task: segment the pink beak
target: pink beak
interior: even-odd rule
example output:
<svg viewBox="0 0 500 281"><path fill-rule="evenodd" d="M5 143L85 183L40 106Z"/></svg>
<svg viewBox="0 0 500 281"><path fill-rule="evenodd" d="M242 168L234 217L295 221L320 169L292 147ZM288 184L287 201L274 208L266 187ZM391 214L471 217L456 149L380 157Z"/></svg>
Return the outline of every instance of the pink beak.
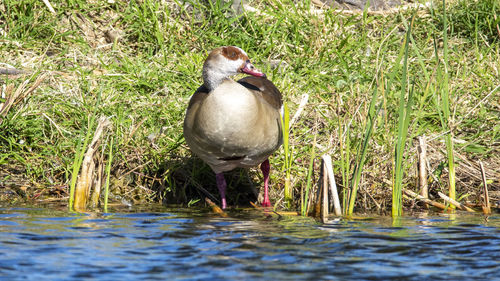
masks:
<svg viewBox="0 0 500 281"><path fill-rule="evenodd" d="M241 72L254 76L259 77L266 77L266 75L259 70L253 66L253 64L248 61L244 64L246 65L242 68L241 67Z"/></svg>

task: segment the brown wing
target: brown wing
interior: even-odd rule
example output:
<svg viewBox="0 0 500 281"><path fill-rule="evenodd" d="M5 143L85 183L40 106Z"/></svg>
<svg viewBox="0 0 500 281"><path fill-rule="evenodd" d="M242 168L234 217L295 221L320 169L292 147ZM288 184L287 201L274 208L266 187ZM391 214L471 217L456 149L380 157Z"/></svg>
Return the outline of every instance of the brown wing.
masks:
<svg viewBox="0 0 500 281"><path fill-rule="evenodd" d="M205 99L208 94L208 89L203 85L197 89L190 99L188 106L188 111L191 107L191 106Z"/></svg>
<svg viewBox="0 0 500 281"><path fill-rule="evenodd" d="M267 102L273 107L277 110L280 110L282 103L282 95L273 83L267 79L262 77L249 76L238 80L240 84L256 94L260 95Z"/></svg>

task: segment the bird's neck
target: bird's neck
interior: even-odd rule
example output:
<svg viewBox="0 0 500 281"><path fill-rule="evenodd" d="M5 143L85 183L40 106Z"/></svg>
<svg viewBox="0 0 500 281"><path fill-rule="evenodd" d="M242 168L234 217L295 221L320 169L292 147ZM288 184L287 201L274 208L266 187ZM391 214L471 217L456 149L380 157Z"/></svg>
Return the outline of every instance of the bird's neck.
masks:
<svg viewBox="0 0 500 281"><path fill-rule="evenodd" d="M203 69L203 76L204 86L210 91L214 90L216 88L222 83L225 81L230 79L227 74L228 73L222 73L218 71L214 70L207 69Z"/></svg>

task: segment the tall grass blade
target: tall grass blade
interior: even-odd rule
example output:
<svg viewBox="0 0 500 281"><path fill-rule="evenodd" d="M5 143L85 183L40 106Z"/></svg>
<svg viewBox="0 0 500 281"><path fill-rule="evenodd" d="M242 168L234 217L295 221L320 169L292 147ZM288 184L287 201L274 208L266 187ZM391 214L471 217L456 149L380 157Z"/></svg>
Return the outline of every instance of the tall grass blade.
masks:
<svg viewBox="0 0 500 281"><path fill-rule="evenodd" d="M89 123L83 144L79 138L77 146L78 148L75 154L75 157L72 164L72 170L70 186L69 207L69 211L73 211L74 198L76 185L77 180L79 171L82 164L84 155L85 153L85 149L89 142L90 138L92 134L92 130L96 119L95 115L93 115L89 122ZM83 127L82 130L83 133Z"/></svg>
<svg viewBox="0 0 500 281"><path fill-rule="evenodd" d="M444 69L444 80L442 84L443 86L441 92L442 105L443 113L444 120L443 127L447 132L445 140L447 151L449 174L449 196L452 200L456 200L455 183L456 182L455 175L455 167L454 162L452 134L451 129L450 123L451 121L450 117L449 94L448 52L448 48L447 31L448 27L445 0L443 0L443 47Z"/></svg>
<svg viewBox="0 0 500 281"><path fill-rule="evenodd" d="M343 207L343 213L346 214L348 206L349 198L348 198L350 193L349 190L350 160L350 127L346 124L345 135L345 140L344 135L343 126L341 123L341 119L339 119L338 124L339 129L339 133L340 143L339 141L340 149L340 165L342 177L342 182L344 187L342 191L343 199L342 205Z"/></svg>
<svg viewBox="0 0 500 281"><path fill-rule="evenodd" d="M291 185L291 167L292 155L289 144L289 109L286 103L283 103L284 109L282 118L280 119L282 130L283 137L284 159L284 165L283 169L285 172L285 178L284 197L285 203L287 208L290 208L293 202L293 191Z"/></svg>
<svg viewBox="0 0 500 281"><path fill-rule="evenodd" d="M399 104L397 140L395 152L395 175L394 184L392 192L392 217L402 216L402 179L404 174L403 167L403 157L411 112L413 99L412 100L413 87L409 94L408 99L405 106L405 104L408 64L408 56L409 44L411 36L411 30L414 18L413 16L407 32L404 49L403 66L401 84L401 91Z"/></svg>
<svg viewBox="0 0 500 281"><path fill-rule="evenodd" d="M365 132L363 142L358 151L358 160L354 169L353 180L351 181L352 187L349 197L349 205L347 213L348 216L352 215L355 203L358 188L361 180L361 176L366 157L366 155L368 148L368 144L371 138L376 121L376 117L378 114L381 107L380 104L375 112L375 105L377 97L378 89L379 88L375 88L372 96L369 108L368 115L367 123L365 125Z"/></svg>
<svg viewBox="0 0 500 281"><path fill-rule="evenodd" d="M108 208L109 187L110 176L111 166L113 159L113 150L114 138L111 138L111 140L109 146L108 158L108 162L106 166L106 180L105 184L104 203L104 212L107 212Z"/></svg>
<svg viewBox="0 0 500 281"><path fill-rule="evenodd" d="M304 194L302 196L303 200L302 201L301 209L301 213L302 217L307 215L309 200L309 192L311 188L312 182L312 177L314 164L315 154L316 136L315 136L311 151L308 171L306 185Z"/></svg>
<svg viewBox="0 0 500 281"><path fill-rule="evenodd" d="M436 38L434 38L434 47L438 68L437 67L438 79L438 92L440 96L436 95L435 102L440 119L442 129L445 133L445 140L448 164L449 178L449 196L452 200L456 200L456 193L455 189L456 183L456 178L454 158L453 152L454 152L452 137L451 118L449 100L449 89L448 56L448 46L447 31L448 27L445 0L442 1L443 9L443 55L444 71L439 67L440 63ZM450 208L455 208L452 204Z"/></svg>
<svg viewBox="0 0 500 281"><path fill-rule="evenodd" d="M75 157L72 164L72 171L70 187L69 206L69 210L73 212L75 197L75 193L76 185L80 168L81 168L86 148L91 138L93 130L94 124L97 118L97 110L100 104L101 100L101 92L98 92L96 103L89 122L88 125L87 130L83 144L82 145L81 140L79 137L77 146L78 148L75 154ZM80 136L83 135L83 127Z"/></svg>

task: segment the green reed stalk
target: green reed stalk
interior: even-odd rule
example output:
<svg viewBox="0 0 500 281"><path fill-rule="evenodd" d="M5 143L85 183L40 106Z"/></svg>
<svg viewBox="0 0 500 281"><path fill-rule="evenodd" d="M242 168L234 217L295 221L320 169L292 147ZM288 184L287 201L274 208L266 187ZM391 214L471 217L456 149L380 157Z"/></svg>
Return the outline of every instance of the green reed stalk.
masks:
<svg viewBox="0 0 500 281"><path fill-rule="evenodd" d="M111 166L113 158L113 150L114 138L111 138L111 140L109 146L108 158L108 162L106 166L106 180L105 184L104 203L104 212L107 212L108 208L109 185L110 178L110 174Z"/></svg>
<svg viewBox="0 0 500 281"><path fill-rule="evenodd" d="M343 126L339 120L339 126L338 124L339 129L340 149L340 158L341 156L340 165L342 177L342 182L344 187L342 191L343 193L343 213L346 214L347 212L347 208L349 200L349 188L350 162L350 133L349 126L346 126L346 134L345 143L343 136L344 135Z"/></svg>
<svg viewBox="0 0 500 281"><path fill-rule="evenodd" d="M441 93L442 104L443 114L444 119L442 123L443 127L447 132L445 139L447 150L449 173L449 197L454 200L456 199L455 184L456 181L455 176L455 167L454 162L452 134L451 129L450 122L449 91L448 54L448 49L447 30L448 28L446 11L445 0L443 0L443 40L444 72L444 80L443 87Z"/></svg>
<svg viewBox="0 0 500 281"><path fill-rule="evenodd" d="M149 10L149 15L151 15L151 19L153 22L153 26L150 27L154 30L154 35L156 39L158 48L160 49L163 55L165 64L166 63L168 63L168 56L165 50L165 45L162 28L160 25L160 18L159 20L157 11L161 11L160 5L159 2L155 1L146 1L145 5Z"/></svg>
<svg viewBox="0 0 500 281"><path fill-rule="evenodd" d="M444 72L438 67L438 78L439 96L436 96L436 106L440 119L442 128L445 133L445 141L448 161L449 179L449 193L448 195L451 199L456 200L456 189L455 191L456 181L454 159L453 151L454 151L452 138L451 119L449 100L449 84L448 61L448 46L447 31L448 27L445 0L443 0L443 54ZM434 44L435 54L438 66L440 65L438 53L437 41L434 37ZM455 208L452 204L450 207Z"/></svg>
<svg viewBox="0 0 500 281"><path fill-rule="evenodd" d="M80 137L78 140L77 146L78 148L75 154L74 160L72 164L72 170L70 186L69 206L69 210L73 211L74 198L75 194L76 183L78 176L79 171L83 161L84 153L85 155L85 150L90 140L93 130L94 124L97 118L97 110L100 104L101 98L101 92L98 92L97 97L96 103L89 122L88 125L87 130L83 144L82 145ZM83 127L80 136L83 135Z"/></svg>
<svg viewBox="0 0 500 281"><path fill-rule="evenodd" d="M70 187L69 206L69 210L73 212L74 195L75 193L76 183L78 176L79 170L82 164L83 158L85 153L85 149L87 146L91 136L94 123L96 119L95 115L93 115L89 123L83 144L81 143L81 139L78 140L77 149L74 160L72 164L72 170ZM82 130L83 133L83 127Z"/></svg>
<svg viewBox="0 0 500 281"><path fill-rule="evenodd" d="M378 111L375 111L375 104L376 102L378 89L375 88L372 96L369 108L367 122L365 125L365 132L363 142L361 146L358 149L356 165L354 169L353 180L351 181L352 187L349 197L349 205L347 213L348 216L352 215L355 203L356 196L357 192L361 179L362 170L365 162L368 145L369 141L371 138L378 113L381 107L382 106L378 106Z"/></svg>
<svg viewBox="0 0 500 281"><path fill-rule="evenodd" d="M309 200L309 193L312 183L312 177L314 164L315 154L316 136L315 134L314 141L312 147L310 156L310 160L307 177L306 185L305 190L305 195L304 192L301 196L302 198L301 213L302 217L307 215L307 211Z"/></svg>
<svg viewBox="0 0 500 281"><path fill-rule="evenodd" d="M293 201L293 191L291 185L291 171L292 155L289 144L289 111L288 107L286 103L284 103L284 115L280 119L282 130L283 140L284 156L285 156L284 160L284 164L283 168L285 172L285 180L284 197L287 208L291 208Z"/></svg>
<svg viewBox="0 0 500 281"><path fill-rule="evenodd" d="M411 35L411 30L413 22L413 17L407 31L404 49L401 91L399 105L397 141L395 152L395 157L394 180L392 194L392 217L402 216L402 179L404 174L403 167L403 158L408 130L410 117L412 111L413 97L412 99L413 87L409 94L407 102L405 103L408 65L408 52Z"/></svg>

